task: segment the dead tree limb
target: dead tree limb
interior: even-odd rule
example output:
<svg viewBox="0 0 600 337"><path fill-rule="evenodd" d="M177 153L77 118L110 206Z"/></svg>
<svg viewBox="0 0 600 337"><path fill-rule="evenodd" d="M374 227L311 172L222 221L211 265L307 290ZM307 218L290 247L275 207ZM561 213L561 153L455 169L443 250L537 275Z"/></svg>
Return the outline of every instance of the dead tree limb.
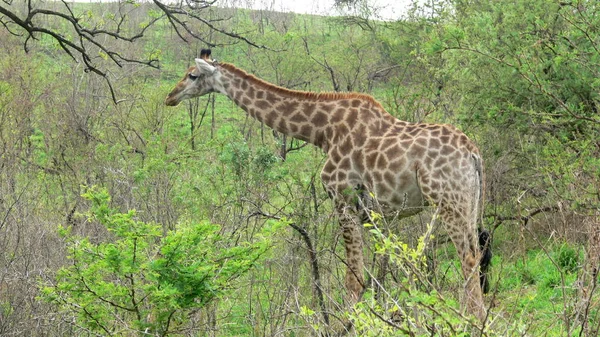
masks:
<svg viewBox="0 0 600 337"><path fill-rule="evenodd" d="M320 277L317 253L312 243L312 241L307 231L303 228L293 223L288 223L288 225L298 232L307 246L307 251L309 255L314 287L318 302L322 312L324 322L329 326L329 314L326 308ZM250 215L253 216L261 216L272 219L281 220L281 217L265 213L261 211L257 211Z"/></svg>
<svg viewBox="0 0 600 337"><path fill-rule="evenodd" d="M329 325L329 317L325 305L321 282L320 281L320 276L316 251L313 245L309 235L305 229L290 222L289 226L293 228L300 234L304 241L306 245L310 260L314 285L318 301L322 311L324 322L325 320L326 325Z"/></svg>

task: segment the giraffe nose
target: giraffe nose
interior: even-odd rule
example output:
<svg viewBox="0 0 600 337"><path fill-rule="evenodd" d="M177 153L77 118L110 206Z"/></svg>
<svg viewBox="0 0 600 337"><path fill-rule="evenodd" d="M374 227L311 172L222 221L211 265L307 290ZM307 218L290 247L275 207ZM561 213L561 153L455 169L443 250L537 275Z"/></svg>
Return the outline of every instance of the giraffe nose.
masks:
<svg viewBox="0 0 600 337"><path fill-rule="evenodd" d="M179 103L178 99L177 101L175 94L174 96L173 93L169 93L166 98L164 103L168 106L177 106Z"/></svg>

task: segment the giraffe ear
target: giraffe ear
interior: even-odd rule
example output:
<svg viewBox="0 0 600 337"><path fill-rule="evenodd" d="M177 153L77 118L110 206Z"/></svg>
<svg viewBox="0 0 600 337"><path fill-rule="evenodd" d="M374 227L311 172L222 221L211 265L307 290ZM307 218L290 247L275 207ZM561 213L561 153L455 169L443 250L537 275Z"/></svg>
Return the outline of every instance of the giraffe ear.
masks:
<svg viewBox="0 0 600 337"><path fill-rule="evenodd" d="M208 63L204 60L200 58L196 58L195 61L197 67L201 74L209 75L215 72L216 68Z"/></svg>

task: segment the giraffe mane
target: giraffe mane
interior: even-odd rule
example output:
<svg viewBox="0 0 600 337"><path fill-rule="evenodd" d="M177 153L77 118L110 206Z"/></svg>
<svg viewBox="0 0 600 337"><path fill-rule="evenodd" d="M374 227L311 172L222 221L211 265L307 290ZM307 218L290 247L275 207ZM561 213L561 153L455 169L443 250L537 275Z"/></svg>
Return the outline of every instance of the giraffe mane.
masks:
<svg viewBox="0 0 600 337"><path fill-rule="evenodd" d="M235 73L243 79L247 79L260 86L273 92L304 100L318 100L325 101L343 99L355 99L366 100L370 102L378 108L385 111L382 105L373 97L367 94L354 92L345 93L337 92L314 92L288 89L268 82L253 75L229 63L220 63L217 65Z"/></svg>

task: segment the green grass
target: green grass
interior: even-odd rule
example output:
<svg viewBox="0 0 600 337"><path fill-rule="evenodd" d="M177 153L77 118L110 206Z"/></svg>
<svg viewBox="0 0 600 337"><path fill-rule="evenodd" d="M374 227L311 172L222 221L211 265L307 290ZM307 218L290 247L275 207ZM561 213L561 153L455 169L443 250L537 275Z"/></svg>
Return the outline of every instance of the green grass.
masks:
<svg viewBox="0 0 600 337"><path fill-rule="evenodd" d="M490 318L491 326L489 331L492 336L497 335L513 336L524 334L535 336L561 336L578 331L576 327L571 327L570 333L566 327L573 324L574 306L578 300L577 287L578 274L583 257L581 246L564 243L549 244L545 249L538 248L510 256L501 250L509 241L498 240L493 247L494 254L490 271L490 292L486 297L486 304L494 303ZM456 291L463 283L459 262L453 244L447 244L439 249L436 254L438 258L436 274L438 285L447 297L456 297ZM597 317L592 312L589 317Z"/></svg>

